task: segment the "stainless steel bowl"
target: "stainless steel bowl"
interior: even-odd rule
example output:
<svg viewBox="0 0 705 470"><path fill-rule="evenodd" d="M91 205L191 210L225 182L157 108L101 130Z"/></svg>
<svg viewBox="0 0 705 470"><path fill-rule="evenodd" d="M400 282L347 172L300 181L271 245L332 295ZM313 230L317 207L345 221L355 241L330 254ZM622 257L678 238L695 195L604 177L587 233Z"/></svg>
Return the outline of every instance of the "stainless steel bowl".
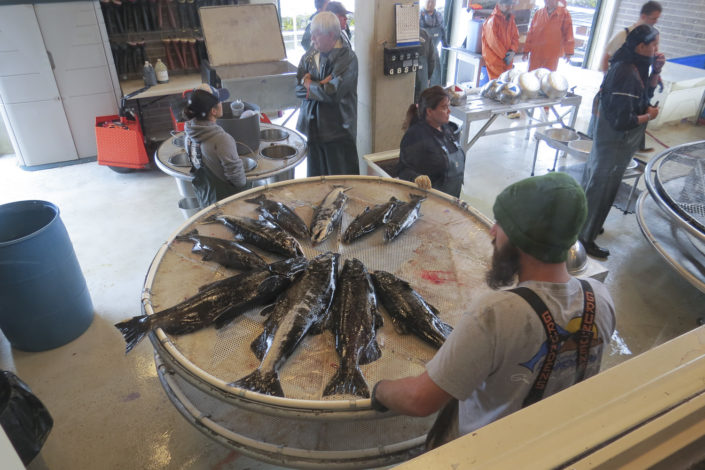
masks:
<svg viewBox="0 0 705 470"><path fill-rule="evenodd" d="M573 150L582 154L588 155L590 154L593 142L592 140L581 139L577 140L573 140L568 142L568 147Z"/></svg>
<svg viewBox="0 0 705 470"><path fill-rule="evenodd" d="M168 163L176 167L191 167L191 162L188 155L185 151L182 151L173 155L168 158Z"/></svg>
<svg viewBox="0 0 705 470"><path fill-rule="evenodd" d="M561 98L567 94L568 90L568 82L564 76L558 72L551 72L545 75L541 80L541 90L548 98L555 99Z"/></svg>
<svg viewBox="0 0 705 470"><path fill-rule="evenodd" d="M547 137L557 142L566 143L577 140L581 137L573 130L562 128L552 128L548 129L544 132Z"/></svg>
<svg viewBox="0 0 705 470"><path fill-rule="evenodd" d="M521 90L517 84L511 83L506 83L500 90L498 94L497 98L501 103L506 104L515 104L520 100L521 96Z"/></svg>
<svg viewBox="0 0 705 470"><path fill-rule="evenodd" d="M539 68L534 70L530 73L533 73L539 80L540 81L542 80L544 76L548 75L551 71L549 69L545 68Z"/></svg>
<svg viewBox="0 0 705 470"><path fill-rule="evenodd" d="M579 274L585 271L587 267L587 254L584 247L578 239L570 249L566 261L566 265L569 273L573 275Z"/></svg>
<svg viewBox="0 0 705 470"><path fill-rule="evenodd" d="M249 157L240 157L243 162L244 170L246 172L248 172L252 170L257 167L257 162L253 159Z"/></svg>
<svg viewBox="0 0 705 470"><path fill-rule="evenodd" d="M521 90L521 95L523 99L531 99L537 97L541 88L539 80L534 73L530 72L525 72L518 76L517 83Z"/></svg>
<svg viewBox="0 0 705 470"><path fill-rule="evenodd" d="M285 159L290 158L296 155L297 151L294 147L287 145L278 144L278 145L273 144L260 150L260 154L265 157L275 159Z"/></svg>

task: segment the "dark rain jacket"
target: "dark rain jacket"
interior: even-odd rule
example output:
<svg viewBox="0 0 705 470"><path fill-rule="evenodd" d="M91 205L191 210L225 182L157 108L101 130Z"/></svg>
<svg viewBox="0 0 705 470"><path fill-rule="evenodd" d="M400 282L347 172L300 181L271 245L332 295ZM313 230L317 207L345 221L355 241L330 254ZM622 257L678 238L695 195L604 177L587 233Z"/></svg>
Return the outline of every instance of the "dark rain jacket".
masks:
<svg viewBox="0 0 705 470"><path fill-rule="evenodd" d="M396 168L398 178L405 180L412 181L419 175L427 175L431 181L434 188L442 186L445 182L450 163L448 155L462 149L458 142L458 128L456 124L451 122L443 125L440 131L434 128L425 121L420 119L409 127L401 140L399 160Z"/></svg>
<svg viewBox="0 0 705 470"><path fill-rule="evenodd" d="M358 62L355 54L342 38L330 52L323 54L311 47L301 59L297 73L296 96L302 99L297 128L301 132L307 136L310 141L319 142L330 142L343 139L356 139ZM308 92L302 83L302 79L306 73L310 73L312 81ZM329 75L333 78L323 86L319 82ZM315 54L320 54L319 65L316 66Z"/></svg>
<svg viewBox="0 0 705 470"><path fill-rule="evenodd" d="M639 65L629 62L612 62L601 86L601 109L603 116L614 130L621 131L631 130L638 127L638 115L646 113L649 101L653 96L655 87L648 86L648 65Z"/></svg>

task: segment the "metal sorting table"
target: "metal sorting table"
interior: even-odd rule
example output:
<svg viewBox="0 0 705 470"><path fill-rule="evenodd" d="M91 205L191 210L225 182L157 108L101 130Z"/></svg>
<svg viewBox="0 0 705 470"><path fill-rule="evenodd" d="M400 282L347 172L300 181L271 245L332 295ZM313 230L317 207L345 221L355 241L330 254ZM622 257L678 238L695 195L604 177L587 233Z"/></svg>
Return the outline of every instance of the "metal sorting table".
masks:
<svg viewBox="0 0 705 470"><path fill-rule="evenodd" d="M646 184L648 191L641 195L637 203L637 220L644 236L663 258L683 277L701 291L705 293L705 232L702 228L705 215L705 140L681 145L667 150L650 160L646 168Z"/></svg>
<svg viewBox="0 0 705 470"><path fill-rule="evenodd" d="M263 318L255 308L220 330L209 327L191 334L171 337L158 328L149 335L157 354L158 373L171 400L190 422L214 439L259 459L281 464L322 468L345 468L387 465L410 458L420 452L434 416L419 418L377 413L370 408L370 399L347 396L322 397L322 391L339 365L331 332L306 336L279 372L286 398L267 396L227 385L254 370L260 364L248 346L262 330ZM200 286L236 274L190 252L193 244L173 241L175 236L197 228L200 234L230 239L233 235L221 224L200 224L205 217L215 213L237 216L257 217L256 205L243 201L260 194L291 206L308 224L314 209L335 184L351 188L341 222L342 231L366 207L387 201L391 196L408 201L410 193L426 194L419 220L396 240L385 244L381 229L349 245L341 245L339 228L323 243L313 247L309 240L299 240L308 259L328 250L341 253L341 263L351 256L361 260L370 271L384 269L408 281L420 294L440 310L442 319L453 326L467 309L471 300L489 290L483 279L491 257L490 221L465 203L434 190L427 192L408 182L387 178L364 176L339 176L299 179L254 188L235 195L205 209L188 219L159 250L146 276L142 298L145 313L152 314L195 294ZM385 322L376 335L382 351L381 359L360 367L370 387L382 378L397 378L421 373L435 350L415 336L397 334L388 315L381 309ZM280 258L255 249L270 262Z"/></svg>
<svg viewBox="0 0 705 470"><path fill-rule="evenodd" d="M569 93L561 99L536 98L509 105L477 95L469 95L465 104L458 106L451 106L451 115L464 123L461 135L461 143L466 153L481 136L490 135L540 127L548 127L558 123L565 127L574 127L577 118L577 114L582 98L574 93ZM526 125L506 127L489 131L488 129L500 115L515 111L524 112L531 123ZM487 120L479 130L469 139L470 126L472 121ZM534 109L548 107L555 119L551 119L548 115L544 116L534 117ZM567 111L562 114L556 109L557 106L570 107Z"/></svg>
<svg viewBox="0 0 705 470"><path fill-rule="evenodd" d="M293 179L295 167L302 162L306 155L308 150L306 137L297 131L273 124L260 123L260 145L258 151L240 156L252 158L256 163L256 167L246 172L248 187L258 186L278 181ZM190 172L191 165L185 150L183 141L185 133L181 132L164 141L156 151L155 162L162 171L175 178L180 194L184 197L195 197L191 183L193 177Z"/></svg>

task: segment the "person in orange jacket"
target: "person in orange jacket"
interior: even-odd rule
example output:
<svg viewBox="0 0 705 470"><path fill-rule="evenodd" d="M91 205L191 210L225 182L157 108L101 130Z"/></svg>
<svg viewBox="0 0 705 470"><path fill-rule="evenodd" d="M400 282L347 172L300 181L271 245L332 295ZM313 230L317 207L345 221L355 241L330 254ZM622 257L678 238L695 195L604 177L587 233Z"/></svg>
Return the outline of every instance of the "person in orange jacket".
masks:
<svg viewBox="0 0 705 470"><path fill-rule="evenodd" d="M513 13L512 15L513 0L498 0L494 10L491 15L484 23L482 29L482 55L490 79L495 79L503 72L513 67L513 60L519 45L519 36Z"/></svg>
<svg viewBox="0 0 705 470"><path fill-rule="evenodd" d="M557 69L559 57L564 56L567 62L574 53L574 39L571 15L564 6L558 4L558 0L545 0L545 8L540 9L534 14L528 32L523 55L523 60L529 59L529 71L542 67L553 71Z"/></svg>

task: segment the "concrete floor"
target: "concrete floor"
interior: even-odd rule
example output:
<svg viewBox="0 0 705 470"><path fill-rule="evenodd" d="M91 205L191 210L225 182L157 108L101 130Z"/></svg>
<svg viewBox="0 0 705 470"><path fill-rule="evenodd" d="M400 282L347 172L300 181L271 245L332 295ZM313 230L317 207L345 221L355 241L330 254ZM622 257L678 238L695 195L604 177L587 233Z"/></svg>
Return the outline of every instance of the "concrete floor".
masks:
<svg viewBox="0 0 705 470"><path fill-rule="evenodd" d="M176 205L179 195L173 179L156 170L120 175L94 162L31 173L17 169L14 156L0 156L0 204L23 199L49 200L59 207L90 290L95 310L94 322L82 336L67 345L46 352L28 353L13 349L0 334L0 368L15 371L51 411L56 423L41 453L30 466L29 470L120 469L249 469L278 468L258 462L212 441L188 424L166 397L155 372L152 346L145 340L126 356L123 339L112 324L140 313L140 296L145 275L157 250L185 220ZM642 236L634 216L613 209L598 240L614 253L604 265L610 270L606 282L617 306L618 332L604 361L605 368L615 365L698 326L697 320L705 314L705 297L668 266ZM524 131L479 139L468 156L465 190L468 201L489 216L495 195L508 184L529 175L535 141L524 139ZM683 123L649 131L667 145L705 139L705 128ZM584 131L595 86L580 84L576 91L584 97L577 128ZM543 173L553 162L553 151L542 144L537 173ZM660 144L649 137L648 143L660 150Z"/></svg>

